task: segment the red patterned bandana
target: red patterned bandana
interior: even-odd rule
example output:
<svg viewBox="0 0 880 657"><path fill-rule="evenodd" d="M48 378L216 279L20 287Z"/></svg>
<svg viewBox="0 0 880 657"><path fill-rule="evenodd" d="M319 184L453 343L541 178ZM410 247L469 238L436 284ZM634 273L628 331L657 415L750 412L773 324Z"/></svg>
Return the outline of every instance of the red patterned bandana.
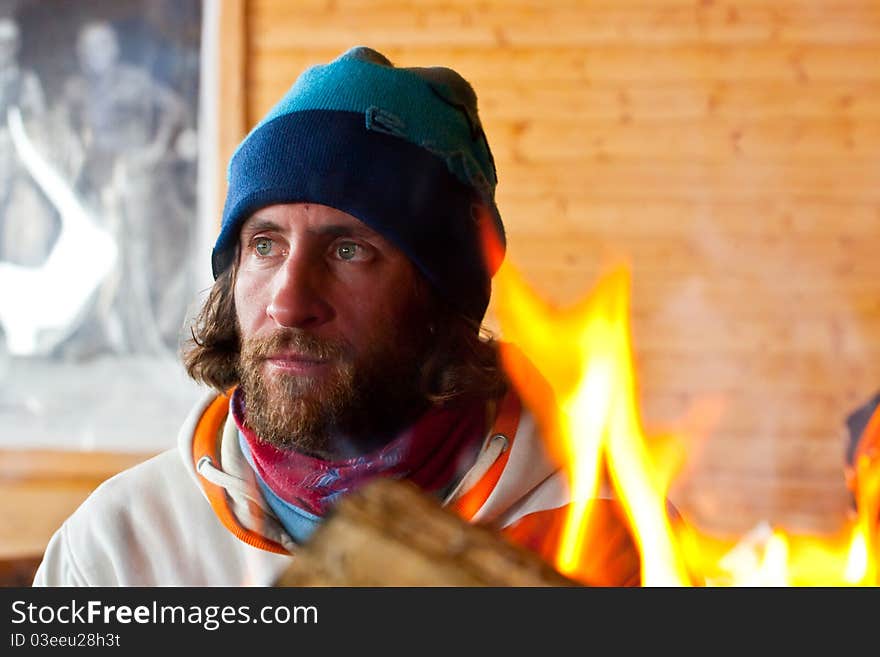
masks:
<svg viewBox="0 0 880 657"><path fill-rule="evenodd" d="M481 401L451 408L429 410L411 426L382 448L370 454L339 461L328 461L300 453L292 449L282 450L262 441L244 424L245 402L241 389L237 388L233 394L231 406L234 419L243 437L258 475L273 492L285 501L321 517L338 496L356 489L375 476L409 479L424 490L434 492L448 486L471 465L485 433L485 403Z"/></svg>

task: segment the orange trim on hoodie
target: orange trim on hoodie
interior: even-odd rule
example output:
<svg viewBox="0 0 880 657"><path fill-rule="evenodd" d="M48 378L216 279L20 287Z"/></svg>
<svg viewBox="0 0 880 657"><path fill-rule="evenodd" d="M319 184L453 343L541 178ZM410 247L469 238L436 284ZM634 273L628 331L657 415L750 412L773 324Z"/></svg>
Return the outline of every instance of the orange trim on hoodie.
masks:
<svg viewBox="0 0 880 657"><path fill-rule="evenodd" d="M511 388L506 394L501 403L490 435L503 434L508 440L507 448L477 483L459 498L451 503L449 507L464 519L470 521L477 512L484 504L495 487L507 463L518 427L520 415L522 409L520 399Z"/></svg>
<svg viewBox="0 0 880 657"><path fill-rule="evenodd" d="M218 435L222 430L229 411L229 400L234 388L219 396L209 404L198 421L195 429L192 455L194 466L202 457L209 456L215 464L221 464ZM241 525L230 507L225 489L207 480L197 472L202 486L215 513L222 523L231 533L244 542L254 547L271 552L287 555L291 554L279 544Z"/></svg>
<svg viewBox="0 0 880 657"><path fill-rule="evenodd" d="M593 586L620 587L640 586L641 582L641 560L639 551L628 526L622 505L616 500L597 498L593 502L586 533L591 536L601 536L601 540L591 543L590 549L583 554L576 572L569 575L583 583ZM555 563L565 524L569 519L570 503L562 507L535 512L524 516L501 530L502 535L510 541L534 552L551 564Z"/></svg>
<svg viewBox="0 0 880 657"><path fill-rule="evenodd" d="M618 501L597 498L591 518L591 531L599 533L605 538L604 546L591 551L580 566L578 578L595 586L638 586L641 580L640 556ZM507 463L518 427L522 406L519 397L511 390L504 397L490 435L501 433L509 439L508 447L476 485L448 506L469 522L494 490ZM554 562L563 526L567 519L569 504L561 507L530 513L499 531L509 541L534 552L550 563Z"/></svg>

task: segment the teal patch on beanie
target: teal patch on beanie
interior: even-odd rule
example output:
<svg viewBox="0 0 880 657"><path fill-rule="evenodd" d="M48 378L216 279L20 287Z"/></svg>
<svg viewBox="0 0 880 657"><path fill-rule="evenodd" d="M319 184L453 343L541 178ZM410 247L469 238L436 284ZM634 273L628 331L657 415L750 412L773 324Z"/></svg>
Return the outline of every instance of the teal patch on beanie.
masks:
<svg viewBox="0 0 880 657"><path fill-rule="evenodd" d="M394 135L431 152L444 160L451 173L462 182L480 192L486 201L493 200L497 179L494 161L483 131L477 109L477 97L471 85L454 70L444 67L395 67L384 55L370 48L359 46L349 50L328 64L312 66L303 73L285 95L252 130L251 134L278 117L296 112L308 110L342 111L363 113L367 129Z"/></svg>

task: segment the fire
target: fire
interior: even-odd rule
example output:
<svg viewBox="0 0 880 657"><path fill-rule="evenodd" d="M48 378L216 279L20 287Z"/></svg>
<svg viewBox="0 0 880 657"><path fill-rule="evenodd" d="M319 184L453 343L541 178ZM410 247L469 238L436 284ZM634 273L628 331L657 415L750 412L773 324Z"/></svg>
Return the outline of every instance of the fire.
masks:
<svg viewBox="0 0 880 657"><path fill-rule="evenodd" d="M601 277L591 294L570 308L560 309L539 298L509 262L503 263L494 278L495 307L502 337L502 360L525 404L533 411L551 450L568 475L572 499L556 550L555 565L560 572L584 582L594 581L589 554L610 539L602 534L603 523L590 523L596 500L608 488L621 503L641 560L641 583L645 586L782 586L877 585L878 521L880 514L880 460L861 456L856 464L858 519L846 522L836 536L788 535L784 530L765 527L737 540L706 535L667 505L670 484L684 465L685 440L678 436L645 436L639 415L629 315L630 275L628 267L620 264ZM497 252L489 242L487 252L490 262Z"/></svg>

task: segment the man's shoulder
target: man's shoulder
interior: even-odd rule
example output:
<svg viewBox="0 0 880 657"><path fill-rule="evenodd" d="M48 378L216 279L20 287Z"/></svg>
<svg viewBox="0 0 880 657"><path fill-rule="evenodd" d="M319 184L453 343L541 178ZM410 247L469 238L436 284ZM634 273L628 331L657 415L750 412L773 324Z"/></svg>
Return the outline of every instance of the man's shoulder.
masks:
<svg viewBox="0 0 880 657"><path fill-rule="evenodd" d="M534 414L526 406L521 406L514 424L507 429L512 435L505 436L507 444L504 450L506 461L494 487L483 505L473 518L481 522L494 522L505 525L530 512L563 506L568 502L569 495L565 479L558 466L550 455Z"/></svg>
<svg viewBox="0 0 880 657"><path fill-rule="evenodd" d="M122 562L136 564L140 545L145 541L156 543L160 532L175 524L169 522L169 516L175 512L171 502L183 508L192 507L193 483L187 480L189 476L180 460L177 450L170 449L113 476L98 486L66 520L50 541L35 581L47 585L93 584L102 585L126 585L132 573L121 567Z"/></svg>
<svg viewBox="0 0 880 657"><path fill-rule="evenodd" d="M151 499L170 496L174 498L194 492L199 493L182 461L178 449L170 448L135 465L111 477L98 486L82 505L77 513L95 510L110 511L116 506L121 506L130 512L137 505Z"/></svg>
<svg viewBox="0 0 880 657"><path fill-rule="evenodd" d="M178 585L197 586L236 585L252 580L257 584L271 582L286 564L287 557L258 550L239 540L222 525L175 449L171 449L121 473L102 483L65 522L50 542L35 582L41 585L151 586Z"/></svg>
<svg viewBox="0 0 880 657"><path fill-rule="evenodd" d="M198 506L201 493L186 470L176 449L169 449L111 477L98 486L65 522L68 539L82 548L92 549L90 544L102 543L108 546L131 540L132 535L143 534L151 526L162 523L162 518L181 508L193 509Z"/></svg>

